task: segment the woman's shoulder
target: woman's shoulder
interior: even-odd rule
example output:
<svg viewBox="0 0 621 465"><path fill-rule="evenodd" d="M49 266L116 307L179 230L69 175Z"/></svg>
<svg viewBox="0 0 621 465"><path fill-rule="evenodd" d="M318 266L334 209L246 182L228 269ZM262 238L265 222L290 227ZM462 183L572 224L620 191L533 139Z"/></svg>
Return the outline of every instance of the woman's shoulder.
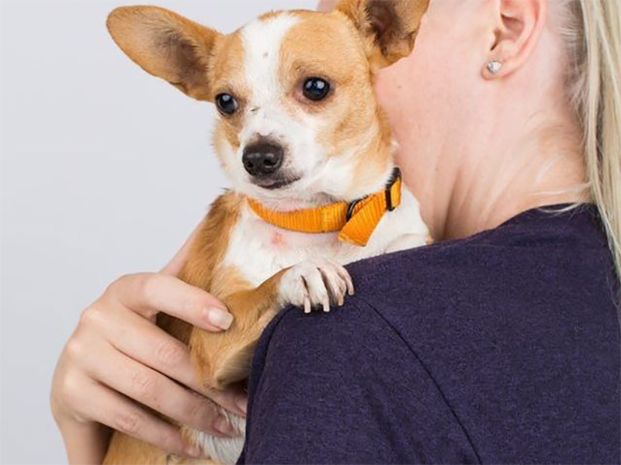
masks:
<svg viewBox="0 0 621 465"><path fill-rule="evenodd" d="M603 354L610 367L618 361L619 331L618 284L611 255L595 209L591 204L570 209L558 208L528 210L498 227L463 240L452 241L381 256L351 264L348 268L356 287L356 294L344 307L333 310L340 316L317 315L308 319L293 311L273 327L295 332L307 343L313 327L318 327L317 334L332 334L332 339L369 340L370 332L390 329L409 350L446 371L471 371L481 373L494 363L507 368L507 359L532 360L531 366L547 369L561 358L574 365L591 364L584 374L597 366L589 360Z"/></svg>
<svg viewBox="0 0 621 465"><path fill-rule="evenodd" d="M352 297L346 304L327 313L319 312L308 314L297 308L286 309L265 329L255 353L249 384L249 416L245 448L239 463L409 463L419 456L435 463L478 463L479 459L466 434L422 363L404 340L366 300L362 291L359 296Z"/></svg>
<svg viewBox="0 0 621 465"><path fill-rule="evenodd" d="M550 317L556 312L564 312L567 306L576 308L594 307L594 316L599 317L598 312L612 314L618 290L613 261L595 208L591 204L569 209L554 208L529 210L511 219L498 227L464 239L445 242L378 257L349 265L349 270L364 299L383 308L394 299L392 307L409 309L408 316L421 319L438 318L482 317L521 318L520 312L537 308ZM399 316L405 312L397 310ZM577 317L583 316L578 310Z"/></svg>
<svg viewBox="0 0 621 465"><path fill-rule="evenodd" d="M528 257L542 261L542 252L553 252L560 255L565 254L569 251L586 253L600 259L611 260L604 231L596 208L593 204L574 205L559 205L528 210L510 219L497 227L463 239L451 240L409 250L380 256L354 263L349 268L356 274L374 277L389 272L397 272L403 267L412 268L407 271L415 271L422 268L429 271L450 272L481 263L487 264L487 258L496 258L500 262L506 260L515 266L520 258Z"/></svg>
<svg viewBox="0 0 621 465"><path fill-rule="evenodd" d="M619 388L619 288L612 258L594 206L587 205L573 209L530 210L510 220L497 228L466 239L415 249L355 264L350 268L359 292L358 298L380 315L403 339L413 351L433 365L437 376L464 382L474 373L480 379L497 386L521 380L533 389L546 388L546 378L555 373L559 380L571 375L577 393L596 379L608 381L593 390ZM531 376L538 371L542 376Z"/></svg>
<svg viewBox="0 0 621 465"><path fill-rule="evenodd" d="M277 333L278 343L288 343L289 335L307 345L312 345L315 336L329 334L331 341L347 340L351 343L368 341L372 333L390 329L410 351L438 367L438 371L457 373L466 379L468 371L482 374L495 365L511 373L509 360L519 364L529 359L531 368L543 370L556 369L560 359L575 367L584 365L583 375L603 367L602 363L611 368L619 361L619 331L618 284L611 255L594 208L589 205L568 210L530 210L494 229L463 240L453 241L377 257L348 266L356 287L356 295L334 311L334 315L314 315L308 318L293 309L275 322L265 339Z"/></svg>
<svg viewBox="0 0 621 465"><path fill-rule="evenodd" d="M300 389L300 402L318 383L363 393L364 401L388 406L397 396L401 410L388 409L397 425L380 415L385 424L360 426L367 416L344 421L352 427L387 429L401 436L401 428L418 430L428 443L436 430L455 440L451 451L496 462L559 461L593 460L593 456L581 456L579 451L600 450L599 462L617 461L619 430L619 330L612 263L594 214L589 208L562 213L528 212L491 231L464 240L411 250L355 263L349 267L357 289L355 296L329 314L304 315L297 309L286 310L265 332L257 352L251 385L253 394L264 400L283 382L282 390ZM423 414L430 425L414 424L411 416ZM416 438L406 431L403 444L416 443ZM414 399L411 403L394 393L403 390ZM334 393L339 402L347 404L341 393ZM365 456L347 456L347 460L363 460ZM459 462L457 455L443 458ZM272 409L259 400L260 408Z"/></svg>

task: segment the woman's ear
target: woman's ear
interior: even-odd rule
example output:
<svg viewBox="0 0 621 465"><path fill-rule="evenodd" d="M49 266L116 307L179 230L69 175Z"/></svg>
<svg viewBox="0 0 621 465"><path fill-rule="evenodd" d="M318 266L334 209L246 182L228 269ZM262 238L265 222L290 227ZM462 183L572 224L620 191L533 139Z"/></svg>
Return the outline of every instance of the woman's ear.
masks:
<svg viewBox="0 0 621 465"><path fill-rule="evenodd" d="M494 39L488 54L488 60L483 69L483 76L487 79L492 79L509 75L522 66L530 56L541 34L547 18L547 0L495 0L495 21Z"/></svg>
<svg viewBox="0 0 621 465"><path fill-rule="evenodd" d="M429 0L342 0L336 5L336 10L346 15L362 35L367 45L369 58L372 63L379 67L387 66L408 55L412 52L415 40L422 17L428 8Z"/></svg>
<svg viewBox="0 0 621 465"><path fill-rule="evenodd" d="M112 37L117 44L129 57L146 71L169 82L186 94L199 100L210 100L211 94L208 79L208 61L212 50L220 33L200 25L166 9L149 6L136 6L134 7L121 7L112 11L108 17L107 26Z"/></svg>

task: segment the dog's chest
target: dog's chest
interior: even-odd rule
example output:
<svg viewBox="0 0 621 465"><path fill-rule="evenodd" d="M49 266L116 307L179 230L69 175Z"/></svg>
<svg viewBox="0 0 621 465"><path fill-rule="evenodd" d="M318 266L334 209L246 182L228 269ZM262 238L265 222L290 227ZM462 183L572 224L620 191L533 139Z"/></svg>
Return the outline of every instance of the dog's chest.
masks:
<svg viewBox="0 0 621 465"><path fill-rule="evenodd" d="M408 193L404 193L404 200L400 208L385 215L379 223L366 247L360 247L338 240L338 233L309 234L281 229L264 222L252 213L248 207L243 207L238 221L231 231L228 247L222 263L224 267L233 267L252 285L257 286L279 271L309 259L326 258L339 263L344 264L389 252L424 245L427 238L427 229L420 218L417 201Z"/></svg>
<svg viewBox="0 0 621 465"><path fill-rule="evenodd" d="M266 223L258 218L246 208L241 211L240 220L232 230L227 251L222 264L225 267L233 266L250 284L257 286L276 273L284 268L292 266L312 257L328 257L340 262L344 259L343 254L343 244L339 242L335 233L317 234L307 234L284 230Z"/></svg>

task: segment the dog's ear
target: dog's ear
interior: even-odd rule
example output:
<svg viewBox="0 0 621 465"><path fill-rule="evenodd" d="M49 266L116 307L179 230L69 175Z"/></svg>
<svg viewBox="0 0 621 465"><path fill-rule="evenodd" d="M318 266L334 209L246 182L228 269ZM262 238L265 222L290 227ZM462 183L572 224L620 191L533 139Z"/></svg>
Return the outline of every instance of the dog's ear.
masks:
<svg viewBox="0 0 621 465"><path fill-rule="evenodd" d="M108 17L107 26L112 37L119 47L135 62L149 73L167 81L188 95L199 100L210 100L210 88L208 80L208 64L211 51L220 34L168 10L151 6L135 6L133 7L121 7L112 11Z"/></svg>
<svg viewBox="0 0 621 465"><path fill-rule="evenodd" d="M366 42L370 59L375 65L380 67L387 66L410 54L414 47L415 40L422 17L428 8L429 0L340 0L335 9L346 15L354 24Z"/></svg>

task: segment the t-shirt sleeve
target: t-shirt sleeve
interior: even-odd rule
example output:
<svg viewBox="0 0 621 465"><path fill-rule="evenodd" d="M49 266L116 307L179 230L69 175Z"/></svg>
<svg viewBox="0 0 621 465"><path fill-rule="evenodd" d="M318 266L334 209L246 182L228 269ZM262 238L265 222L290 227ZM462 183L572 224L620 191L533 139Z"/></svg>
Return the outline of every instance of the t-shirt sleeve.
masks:
<svg viewBox="0 0 621 465"><path fill-rule="evenodd" d="M239 463L476 463L477 457L465 433L432 378L416 355L375 309L360 299L350 298L346 305L327 314L317 312L307 316L298 309L287 309L269 326L262 337L256 352L250 382L250 394L246 443Z"/></svg>

